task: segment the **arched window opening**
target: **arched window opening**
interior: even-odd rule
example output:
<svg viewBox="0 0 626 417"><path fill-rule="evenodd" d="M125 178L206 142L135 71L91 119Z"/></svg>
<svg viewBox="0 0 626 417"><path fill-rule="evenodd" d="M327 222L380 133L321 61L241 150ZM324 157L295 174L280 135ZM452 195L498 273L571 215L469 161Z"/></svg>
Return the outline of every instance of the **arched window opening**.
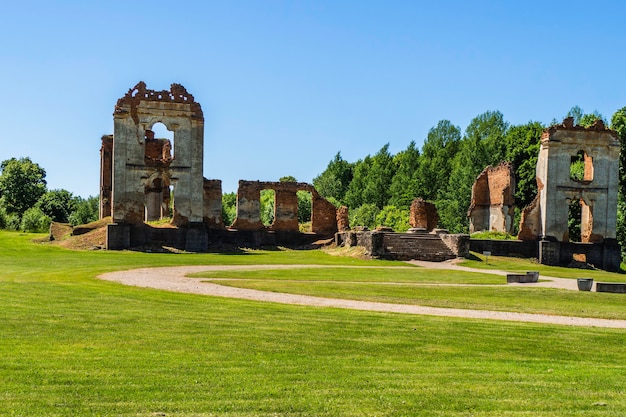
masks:
<svg viewBox="0 0 626 417"><path fill-rule="evenodd" d="M175 156L174 149L174 135L163 123L157 122L152 127L150 130L146 130L145 137L145 154L147 163L158 164L164 164L168 165Z"/></svg>
<svg viewBox="0 0 626 417"><path fill-rule="evenodd" d="M575 155L571 157L570 164L570 178L575 181L580 182L591 182L593 179L593 158L582 150L579 150Z"/></svg>

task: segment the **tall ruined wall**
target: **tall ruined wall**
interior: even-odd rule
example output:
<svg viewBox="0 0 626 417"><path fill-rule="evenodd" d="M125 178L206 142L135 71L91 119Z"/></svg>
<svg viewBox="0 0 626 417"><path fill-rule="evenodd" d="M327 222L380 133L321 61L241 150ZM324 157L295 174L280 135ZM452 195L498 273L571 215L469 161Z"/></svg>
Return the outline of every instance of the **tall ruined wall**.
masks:
<svg viewBox="0 0 626 417"><path fill-rule="evenodd" d="M320 196L312 185L306 183L290 182L269 182L240 180L237 195L237 216L231 228L239 230L257 231L266 229L260 219L260 194L262 190L275 190L274 221L267 229L274 231L299 232L298 219L298 206L297 191L303 191L310 192L312 196L312 223L311 228L313 233L333 235L337 230L336 207Z"/></svg>
<svg viewBox="0 0 626 417"><path fill-rule="evenodd" d="M203 129L204 121L201 107L187 91L180 84L172 84L170 90L156 91L147 89L145 83L140 82L119 99L114 110L112 209L113 221L117 223L141 224L144 220L146 207L157 207L156 202L146 201L154 196L146 197L146 190L154 186L148 182L158 178L174 187L174 222L178 225L203 222ZM170 149L170 141L156 140L148 134L153 125L158 122L162 123L174 134L174 148Z"/></svg>
<svg viewBox="0 0 626 417"><path fill-rule="evenodd" d="M472 187L472 193L471 204L467 214L470 219L470 233L481 231L493 231L509 233L513 233L515 178L511 163L502 163L495 167L490 166L484 169L477 178Z"/></svg>
<svg viewBox="0 0 626 417"><path fill-rule="evenodd" d="M544 131L541 138L541 146L537 166L537 179L539 187L538 200L532 204L520 225L520 239L545 237L564 242L569 241L568 225L569 207L572 202L580 202L582 214L580 221L581 225L582 242L601 242L605 239L615 239L616 235L618 178L620 143L616 132L607 129L600 120L588 128L573 125L573 118L568 118L560 125L552 126ZM576 178L572 173L572 166L581 154L584 167L582 178Z"/></svg>

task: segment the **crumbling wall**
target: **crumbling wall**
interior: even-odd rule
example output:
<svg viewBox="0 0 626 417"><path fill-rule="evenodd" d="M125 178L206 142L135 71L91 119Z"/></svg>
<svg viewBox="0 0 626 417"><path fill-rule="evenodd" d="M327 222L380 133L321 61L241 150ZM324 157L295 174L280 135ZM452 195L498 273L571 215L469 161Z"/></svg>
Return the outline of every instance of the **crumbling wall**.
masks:
<svg viewBox="0 0 626 417"><path fill-rule="evenodd" d="M174 224L185 225L189 223L201 223L203 219L203 114L200 106L188 92L180 84L172 84L170 90L157 91L147 89L145 83L140 82L117 101L114 113L112 203L112 214L114 223L129 224L142 224L146 217L146 207L153 216L157 209L163 202L158 203L154 185L149 179L155 175L174 186ZM174 153L168 140L154 139L151 129L155 123L163 123L174 135ZM166 194L164 189L161 196L166 199Z"/></svg>
<svg viewBox="0 0 626 417"><path fill-rule="evenodd" d="M337 208L330 202L319 195L314 188L312 191L312 211L311 228L312 232L318 234L326 236L333 236L337 231Z"/></svg>
<svg viewBox="0 0 626 417"><path fill-rule="evenodd" d="M314 234L333 235L337 230L337 216L335 206L320 196L312 185L299 182L269 182L240 180L237 195L237 216L231 228L243 231L258 231L266 229L260 219L260 194L262 190L275 190L274 221L267 229L274 231L289 232L299 232L297 191L303 191L310 192L312 196L312 204L311 229Z"/></svg>
<svg viewBox="0 0 626 417"><path fill-rule="evenodd" d="M113 167L112 163L113 159L113 135L105 135L101 138L100 161L100 196L99 217L100 219L111 216L112 210L112 191L113 171Z"/></svg>
<svg viewBox="0 0 626 417"><path fill-rule="evenodd" d="M520 224L520 239L544 238L565 242L569 241L568 224L570 202L580 201L582 209L581 224L582 242L599 243L607 239L615 239L616 235L618 178L620 143L616 132L606 128L600 119L589 128L574 125L573 118L566 118L562 124L552 126L542 132L540 153L537 163L537 178L539 189L537 199L527 208ZM584 174L581 180L572 176L571 170L574 160L582 153L584 157Z"/></svg>
<svg viewBox="0 0 626 417"><path fill-rule="evenodd" d="M481 231L494 231L508 233L513 233L515 178L511 163L504 162L495 167L490 166L484 169L477 178L472 187L472 196L468 216L470 220L470 233Z"/></svg>
<svg viewBox="0 0 626 417"><path fill-rule="evenodd" d="M212 179L212 180L204 178L203 181L203 205L204 203L203 218L204 224L210 229L220 229L224 228L222 212L222 184L221 180Z"/></svg>
<svg viewBox="0 0 626 417"><path fill-rule="evenodd" d="M349 221L349 211L348 207L344 206L341 206L337 211L336 217L337 221L337 226L338 232L342 232L350 230Z"/></svg>
<svg viewBox="0 0 626 417"><path fill-rule="evenodd" d="M432 203L428 202L421 198L418 198L413 200L410 207L410 213L409 222L412 228L417 228L424 229L429 232L437 228L439 217L436 206Z"/></svg>

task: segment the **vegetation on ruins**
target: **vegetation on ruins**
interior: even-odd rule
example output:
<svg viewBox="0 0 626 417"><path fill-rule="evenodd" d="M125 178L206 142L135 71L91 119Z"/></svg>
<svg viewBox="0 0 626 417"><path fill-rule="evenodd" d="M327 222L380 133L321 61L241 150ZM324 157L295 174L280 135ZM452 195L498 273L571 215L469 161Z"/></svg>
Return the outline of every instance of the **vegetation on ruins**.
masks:
<svg viewBox="0 0 626 417"><path fill-rule="evenodd" d="M335 297L347 295L382 300L386 293L399 302L415 303L422 299L443 305L447 296L454 303L517 311L565 311L574 306L588 316L624 317L621 294L522 288L512 294L504 285L471 287L474 294L450 287L382 285L396 281L430 283L481 282L481 274L448 274L420 268L394 268L400 263L371 261L328 255L320 251L243 251L239 254L191 254L180 256L124 251L72 251L31 242L36 235L0 231L1 270L0 341L2 396L0 415L201 416L364 416L434 416L527 416L619 416L626 410L624 330L422 316L276 304L129 287L95 279L102 272L142 267L223 264L324 264L338 267L299 270L297 275L284 271L268 271L255 277L257 286L285 286ZM477 260L471 266L504 267L496 257L490 257L489 265ZM517 260L522 270L547 267ZM378 267L370 272L343 267L361 265ZM590 270L604 279L623 276ZM558 270L571 275L573 270L553 267L551 274ZM355 285L355 276L368 282ZM493 282L494 276L485 276L484 283Z"/></svg>
<svg viewBox="0 0 626 417"><path fill-rule="evenodd" d="M516 180L516 217L514 223L517 228L522 209L531 203L537 192L536 178L536 166L542 132L547 126L532 121L519 125L510 125L499 111L488 111L474 118L462 133L461 128L444 119L430 130L420 151L412 141L406 149L392 156L389 151L389 144L385 144L377 153L354 162L345 161L338 152L325 169L313 180L313 184L322 196L337 204L350 207L350 226L365 226L372 228L379 226L388 226L397 231L404 231L408 221L408 208L413 198L421 197L436 204L440 217L439 226L455 233L467 233L469 224L467 214L470 203L472 185L479 173L488 165L494 166L505 160L514 165ZM620 170L620 187L617 237L626 255L626 113L626 107L616 111L609 126L617 131L622 143ZM596 111L586 114L579 106L574 106L566 115L574 118L574 123L588 127L598 119L605 119ZM580 223L572 220L570 234L574 238L580 235ZM579 218L580 204L572 204L570 219ZM582 167L574 165L573 176L580 176ZM387 215L377 216L382 211Z"/></svg>

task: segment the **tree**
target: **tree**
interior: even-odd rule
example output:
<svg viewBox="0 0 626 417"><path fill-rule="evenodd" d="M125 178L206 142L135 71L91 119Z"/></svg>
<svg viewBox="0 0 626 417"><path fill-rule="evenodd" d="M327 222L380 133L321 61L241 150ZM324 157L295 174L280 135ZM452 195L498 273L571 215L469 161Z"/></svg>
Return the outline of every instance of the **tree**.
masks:
<svg viewBox="0 0 626 417"><path fill-rule="evenodd" d="M22 216L21 222L20 229L25 232L38 233L42 233L48 231L51 222L51 218L45 214L42 210L37 207L31 207L24 212Z"/></svg>
<svg viewBox="0 0 626 417"><path fill-rule="evenodd" d="M436 127L431 128L423 145L418 168L419 172L418 176L421 180L423 198L433 200L437 198L439 191L445 189L449 180L451 168L451 163L459 149L461 140L461 131L459 127L455 126L448 120L440 120Z"/></svg>
<svg viewBox="0 0 626 417"><path fill-rule="evenodd" d="M37 202L35 206L42 210L43 213L50 217L53 221L58 222L67 223L71 214L76 210L78 202L77 198L73 196L71 192L63 189L56 189L58 190L47 191Z"/></svg>
<svg viewBox="0 0 626 417"><path fill-rule="evenodd" d="M515 201L518 208L523 208L530 204L535 197L537 192L536 175L536 167L540 146L540 138L545 126L538 122L529 122L526 124L511 127L507 132L505 138L507 149L505 160L512 163L515 171L516 185Z"/></svg>
<svg viewBox="0 0 626 417"><path fill-rule="evenodd" d="M619 176L620 180L620 192L622 196L626 197L626 107L623 107L613 114L611 121L611 128L617 132L621 143Z"/></svg>
<svg viewBox="0 0 626 417"><path fill-rule="evenodd" d="M274 220L275 191L271 189L261 190L260 197L260 215L261 221L263 225L268 226L272 224Z"/></svg>
<svg viewBox="0 0 626 417"><path fill-rule="evenodd" d="M579 125L582 118L584 114L583 110L577 105L574 105L568 112L566 116L567 117L573 117L575 125Z"/></svg>
<svg viewBox="0 0 626 417"><path fill-rule="evenodd" d="M447 188L440 193L436 203L440 216L440 220L443 226L456 233L467 232L469 224L467 213L471 199L471 188L477 176L486 166L498 164L506 158L506 143L504 139L508 126L500 112L488 111L474 118L467 127L465 135L460 145L460 149L453 159Z"/></svg>
<svg viewBox="0 0 626 417"><path fill-rule="evenodd" d="M409 209L400 209L392 205L384 207L376 216L375 226L384 226L391 227L396 232L406 232L410 228L409 219Z"/></svg>
<svg viewBox="0 0 626 417"><path fill-rule="evenodd" d="M8 214L14 213L21 217L26 210L33 206L46 191L45 170L37 164L32 162L29 157L17 159L13 158L3 161L0 165L0 205L5 209Z"/></svg>
<svg viewBox="0 0 626 417"><path fill-rule="evenodd" d="M349 215L349 219L350 227L354 228L358 226L364 226L372 229L376 227L376 217L380 211L380 210L375 204L369 203L361 206L356 209L351 211Z"/></svg>
<svg viewBox="0 0 626 417"><path fill-rule="evenodd" d="M412 140L406 150L400 152L392 158L396 167L395 174L392 179L390 187L390 196L389 203L394 206L401 207L409 207L414 198L422 195L422 182L419 176L419 171L420 153Z"/></svg>
<svg viewBox="0 0 626 417"><path fill-rule="evenodd" d="M329 163L325 171L313 179L313 185L321 196L327 199L333 199L345 205L345 196L353 176L354 165L342 159L339 151Z"/></svg>
<svg viewBox="0 0 626 417"><path fill-rule="evenodd" d="M233 192L229 193L224 193L222 196L222 216L224 225L228 226L232 225L235 220L236 216L236 207L237 197L236 193Z"/></svg>
<svg viewBox="0 0 626 417"><path fill-rule="evenodd" d="M338 201L344 201L347 206L351 209L355 209L361 206L365 201L363 196L363 192L365 188L368 174L372 164L372 159L368 154L363 160L359 160L354 164L353 175L343 199Z"/></svg>
<svg viewBox="0 0 626 417"><path fill-rule="evenodd" d="M279 179L279 182L297 182L297 179L293 176L284 176Z"/></svg>
<svg viewBox="0 0 626 417"><path fill-rule="evenodd" d="M85 224L98 220L99 216L99 196L91 196L86 199L80 197L76 197L76 209L68 216L68 222L73 226Z"/></svg>
<svg viewBox="0 0 626 417"><path fill-rule="evenodd" d="M619 180L618 206L617 221L617 229L616 231L617 239L621 246L622 250L622 259L626 261L626 107L623 107L613 114L611 121L611 128L617 132L620 139L621 145L620 157Z"/></svg>

